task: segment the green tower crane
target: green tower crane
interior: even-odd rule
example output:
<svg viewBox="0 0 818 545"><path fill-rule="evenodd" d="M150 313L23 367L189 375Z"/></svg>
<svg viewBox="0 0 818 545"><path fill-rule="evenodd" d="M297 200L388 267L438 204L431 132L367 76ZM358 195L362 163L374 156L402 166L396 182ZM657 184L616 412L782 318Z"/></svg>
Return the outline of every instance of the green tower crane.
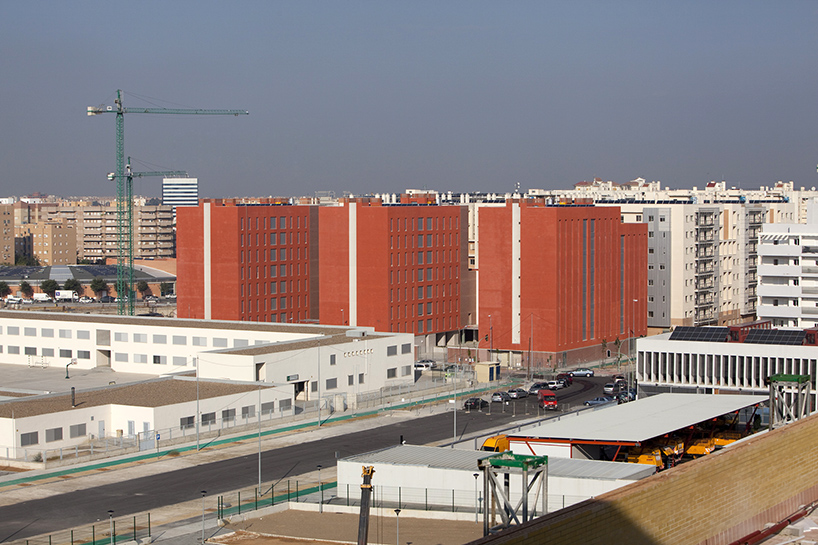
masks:
<svg viewBox="0 0 818 545"><path fill-rule="evenodd" d="M133 215L132 176L127 176L124 149L124 113L201 115L249 115L249 111L243 110L184 109L172 108L125 108L122 99L122 91L118 89L114 107L101 105L87 107L87 115L91 116L106 113L116 113L116 171L112 177L117 183L117 238L118 250L116 287L118 298L118 315L134 315L133 255L133 246L132 219Z"/></svg>
<svg viewBox="0 0 818 545"><path fill-rule="evenodd" d="M135 307L135 298L133 271L133 178L151 176L174 177L187 177L187 171L166 171L132 172L131 167L131 159L129 156L125 168L125 194L126 208L125 229L120 228L119 213L120 208L118 206L118 225L117 241L119 252L117 272L117 292L118 314L134 315ZM108 173L108 179L113 181L119 176L115 173ZM119 265L123 255L127 261L124 267Z"/></svg>

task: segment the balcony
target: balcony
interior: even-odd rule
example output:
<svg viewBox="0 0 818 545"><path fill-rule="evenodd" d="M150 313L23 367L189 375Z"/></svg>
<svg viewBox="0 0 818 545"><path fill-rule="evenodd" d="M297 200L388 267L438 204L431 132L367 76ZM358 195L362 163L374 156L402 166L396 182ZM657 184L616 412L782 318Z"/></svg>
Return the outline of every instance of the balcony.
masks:
<svg viewBox="0 0 818 545"><path fill-rule="evenodd" d="M800 277L803 272L808 272L809 267L803 267L799 265L775 265L762 263L758 267L758 275L761 277ZM812 267L814 273L818 275L818 267Z"/></svg>
<svg viewBox="0 0 818 545"><path fill-rule="evenodd" d="M759 304L757 314L760 319L773 318L799 318L801 315L801 307L781 305L777 306L769 304Z"/></svg>
<svg viewBox="0 0 818 545"><path fill-rule="evenodd" d="M796 298L801 296L802 291L800 286L783 285L773 284L765 284L761 283L758 288L759 295L762 297Z"/></svg>

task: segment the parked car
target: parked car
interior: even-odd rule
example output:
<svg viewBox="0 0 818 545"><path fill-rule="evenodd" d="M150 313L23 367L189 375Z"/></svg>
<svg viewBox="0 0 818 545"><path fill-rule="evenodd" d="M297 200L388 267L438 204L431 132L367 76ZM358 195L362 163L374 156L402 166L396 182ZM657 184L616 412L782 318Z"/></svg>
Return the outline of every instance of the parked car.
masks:
<svg viewBox="0 0 818 545"><path fill-rule="evenodd" d="M566 373L561 373L557 375L556 379L564 382L566 387L571 386L573 383L573 378L570 374Z"/></svg>
<svg viewBox="0 0 818 545"><path fill-rule="evenodd" d="M544 389L549 389L546 382L535 382L529 389L528 391L530 395L536 395L539 390Z"/></svg>
<svg viewBox="0 0 818 545"><path fill-rule="evenodd" d="M414 369L422 371L426 370L430 370L432 368L431 364L427 363L423 361L419 361L414 363Z"/></svg>
<svg viewBox="0 0 818 545"><path fill-rule="evenodd" d="M35 300L27 298L24 298L19 301L23 304L33 304Z"/></svg>
<svg viewBox="0 0 818 545"><path fill-rule="evenodd" d="M612 395L614 396L619 394L623 389L619 383L606 383L603 388L603 392L608 395Z"/></svg>
<svg viewBox="0 0 818 545"><path fill-rule="evenodd" d="M564 388L565 386L564 382L559 380L550 380L546 382L547 389L552 390L556 390Z"/></svg>
<svg viewBox="0 0 818 545"><path fill-rule="evenodd" d="M568 372L572 377L576 377L580 376L585 377L594 377L594 370L587 368L578 368Z"/></svg>
<svg viewBox="0 0 818 545"><path fill-rule="evenodd" d="M618 374L619 375L614 375L611 380L615 383L627 383L626 379L624 375Z"/></svg>
<svg viewBox="0 0 818 545"><path fill-rule="evenodd" d="M599 396L593 399L585 401L584 404L586 406L593 406L607 404L615 401L614 397L606 396Z"/></svg>
<svg viewBox="0 0 818 545"><path fill-rule="evenodd" d="M99 302L102 303L111 303L116 302L116 298L112 296L108 295L104 295L99 298Z"/></svg>
<svg viewBox="0 0 818 545"><path fill-rule="evenodd" d="M491 396L491 402L505 402L511 399L510 395L504 391L495 391Z"/></svg>
<svg viewBox="0 0 818 545"><path fill-rule="evenodd" d="M513 399L517 399L524 398L528 396L528 391L523 388L515 388L508 391L509 396Z"/></svg>
<svg viewBox="0 0 818 545"><path fill-rule="evenodd" d="M81 296L79 300L80 303L91 303L95 300L94 299L88 296Z"/></svg>
<svg viewBox="0 0 818 545"><path fill-rule="evenodd" d="M470 398L465 401L464 405L464 409L469 410L473 410L475 409L480 410L487 407L489 404L487 401L481 398Z"/></svg>

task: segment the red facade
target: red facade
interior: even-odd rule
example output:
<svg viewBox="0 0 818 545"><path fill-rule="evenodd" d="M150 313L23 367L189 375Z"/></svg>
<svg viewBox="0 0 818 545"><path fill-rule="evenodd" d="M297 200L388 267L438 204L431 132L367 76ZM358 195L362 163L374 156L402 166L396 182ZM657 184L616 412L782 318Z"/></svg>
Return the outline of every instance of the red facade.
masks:
<svg viewBox="0 0 818 545"><path fill-rule="evenodd" d="M480 347L519 351L560 352L607 343L613 347L617 338L621 340L646 332L647 248L647 226L642 224L622 224L618 208L573 206L546 206L540 202L508 202L504 207L479 207L478 313Z"/></svg>

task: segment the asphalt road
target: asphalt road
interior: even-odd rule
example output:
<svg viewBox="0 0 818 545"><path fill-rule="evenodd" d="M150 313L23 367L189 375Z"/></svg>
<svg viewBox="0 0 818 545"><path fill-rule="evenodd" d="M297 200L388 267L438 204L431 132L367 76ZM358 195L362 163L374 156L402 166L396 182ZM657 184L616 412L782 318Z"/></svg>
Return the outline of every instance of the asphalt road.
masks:
<svg viewBox="0 0 818 545"><path fill-rule="evenodd" d="M119 517L199 498L201 490L206 490L210 497L232 490L252 486L258 482L258 455L247 455L179 470L6 506L0 509L0 543L92 523L106 518L109 508ZM271 482L314 471L317 466L334 467L336 456L345 457L398 444L402 435L408 444L425 444L451 438L453 433L453 415L449 412L431 416L406 420L390 425L262 452L262 477L264 482ZM519 419L512 416L524 414L526 404L531 415L537 415L536 396L519 400L514 400L504 407L497 402L484 412L458 410L457 423L459 436L508 424ZM583 400L600 395L604 378L576 379L571 387L558 393L559 404L581 404Z"/></svg>

